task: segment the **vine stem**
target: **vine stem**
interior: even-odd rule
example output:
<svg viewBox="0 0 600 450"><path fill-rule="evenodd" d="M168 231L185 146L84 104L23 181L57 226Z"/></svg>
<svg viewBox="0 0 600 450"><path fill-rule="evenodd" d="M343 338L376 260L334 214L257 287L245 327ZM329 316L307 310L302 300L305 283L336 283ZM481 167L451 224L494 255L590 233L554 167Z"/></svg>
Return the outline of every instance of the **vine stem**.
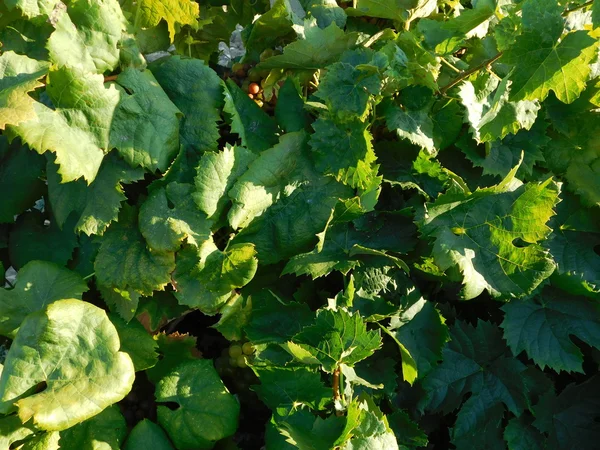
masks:
<svg viewBox="0 0 600 450"><path fill-rule="evenodd" d="M118 75L111 75L104 77L104 83L110 82L111 81L115 81L117 79Z"/></svg>
<svg viewBox="0 0 600 450"><path fill-rule="evenodd" d="M441 88L439 92L441 95L445 95L447 91L476 72L489 66L500 58L503 54L503 52L499 52L495 56L472 68L468 70L463 72L456 78L446 85Z"/></svg>
<svg viewBox="0 0 600 450"><path fill-rule="evenodd" d="M333 395L334 401L336 400L340 400L340 397L341 398L339 389L340 387L340 368L339 366L334 370L333 375L333 383L332 381L333 387L332 386L333 391Z"/></svg>
<svg viewBox="0 0 600 450"><path fill-rule="evenodd" d="M574 7L570 9L565 10L562 14L564 16L565 16L575 11L586 8L587 7L592 5L593 4L593 0L591 0L579 5Z"/></svg>

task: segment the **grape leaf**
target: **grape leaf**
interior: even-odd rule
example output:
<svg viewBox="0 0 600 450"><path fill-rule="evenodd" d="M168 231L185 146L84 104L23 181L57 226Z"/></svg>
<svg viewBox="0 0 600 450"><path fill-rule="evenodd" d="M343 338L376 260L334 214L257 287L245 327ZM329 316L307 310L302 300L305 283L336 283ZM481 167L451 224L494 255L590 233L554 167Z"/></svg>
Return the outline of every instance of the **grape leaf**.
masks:
<svg viewBox="0 0 600 450"><path fill-rule="evenodd" d="M462 296L466 299L474 298L486 290L494 297L522 297L532 292L542 281L550 276L555 268L555 264L544 249L538 243L548 236L552 230L545 224L554 213L553 209L558 200L558 186L549 179L541 183L533 182L520 186L514 180L517 165L500 184L468 194L464 193L440 198L434 203L429 205L427 213L418 226L423 234L435 238L433 256L436 264L444 271L456 266L461 272L460 278L463 284ZM517 247L515 239L521 239L526 245Z"/></svg>
<svg viewBox="0 0 600 450"><path fill-rule="evenodd" d="M58 7L53 10L51 23L55 28L46 45L49 52L50 60L59 67L65 66L78 69L85 72L101 74L107 71L112 71L119 63L119 49L118 44L126 27L126 21L118 0L90 0L86 1L66 0L67 7Z"/></svg>
<svg viewBox="0 0 600 450"><path fill-rule="evenodd" d="M44 184L41 178L46 159L15 141L9 145L4 135L0 139L0 192L11 192L3 200L0 206L0 222L13 222L15 217L31 206L43 195Z"/></svg>
<svg viewBox="0 0 600 450"><path fill-rule="evenodd" d="M366 70L357 67L346 62L339 62L328 66L325 76L321 78L316 96L324 100L328 106L330 111L343 117L356 118L354 117L362 118L367 113L368 101L371 95L375 95L380 91L381 83L378 74L373 74Z"/></svg>
<svg viewBox="0 0 600 450"><path fill-rule="evenodd" d="M156 350L158 346L152 337L138 321L131 321L127 323L117 315L111 314L109 318L117 330L121 344L120 350L129 355L133 363L136 372L145 370L155 366L158 361L158 356Z"/></svg>
<svg viewBox="0 0 600 450"><path fill-rule="evenodd" d="M50 70L46 92L54 105L54 110L38 102L34 103L34 109L37 117L12 127L12 131L39 154L49 151L56 153L56 162L60 167L59 172L64 182L72 181L83 176L89 183L95 178L107 148L111 120L119 99L119 93L114 87L104 88L102 76L82 72L76 69L64 67Z"/></svg>
<svg viewBox="0 0 600 450"><path fill-rule="evenodd" d="M492 422L499 424L502 417L502 403L518 417L527 406L526 389L523 379L520 375L526 368L522 363L509 354L498 328L487 322L479 321L476 327L457 321L450 331L450 340L442 351L443 362L432 370L421 383L427 394L425 399L420 402L420 407L433 411L449 412L459 407L465 395L471 393L470 397L460 409L453 433L455 439L466 438L467 434L476 435L486 429L486 423Z"/></svg>
<svg viewBox="0 0 600 450"><path fill-rule="evenodd" d="M594 448L600 435L600 426L598 421L600 408L600 379L597 375L578 385L572 384L568 386L558 395L551 391L544 395L533 409L536 419L533 424L538 430L550 434L545 448L553 448L561 450L576 448Z"/></svg>
<svg viewBox="0 0 600 450"><path fill-rule="evenodd" d="M173 41L176 31L176 24L183 25L189 25L194 28L198 26L199 6L196 2L189 0L140 0L136 7L136 25L147 28L151 28L159 24L160 20L164 20L167 24L171 41Z"/></svg>
<svg viewBox="0 0 600 450"><path fill-rule="evenodd" d="M28 18L34 18L43 15L50 15L50 14L57 3L59 3L59 0L33 0L35 1L27 0L5 0L5 4L10 11L15 7L22 11L23 15Z"/></svg>
<svg viewBox="0 0 600 450"><path fill-rule="evenodd" d="M54 301L67 298L81 299L83 293L88 290L88 286L79 275L54 263L43 261L31 261L19 270L17 282L12 290L0 289L0 335L14 337L16 331L27 315L43 308Z"/></svg>
<svg viewBox="0 0 600 450"><path fill-rule="evenodd" d="M159 404L157 412L159 424L164 428L177 448L184 449L198 448L211 449L217 441L233 434L236 430L240 407L236 399L230 394L217 374L211 360L199 360L181 364L157 383L155 397ZM179 407L174 411L160 404L164 402L172 402L177 403Z"/></svg>
<svg viewBox="0 0 600 450"><path fill-rule="evenodd" d="M547 289L538 298L521 301L513 301L502 307L505 313L505 318L501 326L504 330L504 335L509 346L516 356L524 350L530 358L543 369L547 366L558 372L562 370L578 372L582 372L583 355L571 338L572 335L594 347L600 347L600 306L586 298L571 296L561 292Z"/></svg>
<svg viewBox="0 0 600 450"><path fill-rule="evenodd" d="M459 89L459 95L463 104L467 110L467 118L474 136L478 142L489 142L499 139L503 139L508 133L515 134L521 129L529 130L533 125L540 107L539 102L526 100L515 102L508 101L511 82L506 78L500 81L491 76L487 75L477 79L473 82L469 81L463 82Z"/></svg>
<svg viewBox="0 0 600 450"><path fill-rule="evenodd" d="M127 207L121 210L118 223L110 227L103 237L94 265L97 282L102 286L124 290L132 289L143 295L151 295L154 290L162 290L171 280L171 273L175 267L174 253L160 253L151 251L147 246L146 242L137 227L136 209ZM135 264L129 264L128 261L135 261Z"/></svg>
<svg viewBox="0 0 600 450"><path fill-rule="evenodd" d="M510 420L504 431L504 439L506 442L509 450L543 450L545 442L544 441L544 437L532 426L531 422L526 415L523 415L519 418L514 418Z"/></svg>
<svg viewBox="0 0 600 450"><path fill-rule="evenodd" d="M6 416L0 417L0 445L4 448L10 448L11 444L18 441L24 440L35 433L35 428L30 424L24 425L18 415L13 414ZM0 364L0 375L2 367Z"/></svg>
<svg viewBox="0 0 600 450"><path fill-rule="evenodd" d="M184 116L180 124L180 137L183 144L201 152L212 149L216 149L219 136L217 124L220 120L220 109L223 103L221 81L215 72L202 61L195 59L186 59L179 56L173 56L168 58L163 58L149 65L150 70L167 95Z"/></svg>
<svg viewBox="0 0 600 450"><path fill-rule="evenodd" d="M319 241L315 249L309 253L298 254L292 257L285 266L282 274L294 273L298 275L307 274L314 278L324 276L336 269L346 275L349 270L369 263L369 259L375 256L388 259L389 264L404 268L405 264L397 257L385 253L387 252L406 253L412 249L413 243L410 237L414 232L414 225L397 217L389 216L386 222L383 214L379 219L380 223L373 223L369 230L361 230L354 225L342 223L328 225L324 231L318 235ZM380 239L382 235L403 237L401 239Z"/></svg>
<svg viewBox="0 0 600 450"><path fill-rule="evenodd" d="M443 317L431 302L422 298L391 319L389 330L400 344L406 349L416 364L417 378L423 378L432 370L442 358L442 350L449 337L448 330Z"/></svg>
<svg viewBox="0 0 600 450"><path fill-rule="evenodd" d="M311 147L316 169L328 175L332 175L339 181L347 182L351 187L366 189L373 183L373 179L377 171L377 167L373 176L371 165L376 159L371 143L372 137L367 129L367 125L357 119L350 121L342 122L327 116L322 116L312 124L314 132L311 136L309 143ZM352 176L348 177L352 171Z"/></svg>
<svg viewBox="0 0 600 450"><path fill-rule="evenodd" d="M295 302L286 303L274 296L271 292L266 291L258 295L253 296L253 308L249 323L243 328L250 341L256 344L271 343L275 343L282 344L288 341L304 327L310 324L314 319L314 314L306 304Z"/></svg>
<svg viewBox="0 0 600 450"><path fill-rule="evenodd" d="M243 327L247 324L252 313L252 298L249 296L246 298L240 295L233 296L220 310L221 316L218 323L211 327L217 329L228 341L242 340L244 336L243 331Z"/></svg>
<svg viewBox="0 0 600 450"><path fill-rule="evenodd" d="M365 323L359 313L350 314L341 309L337 311L327 310L319 310L314 324L303 328L301 332L295 335L292 340L310 353L321 365L326 372L332 373L339 364L345 364L351 366L373 354L382 344L380 333L376 331L367 331Z"/></svg>
<svg viewBox="0 0 600 450"><path fill-rule="evenodd" d="M149 380L155 384L181 364L190 361L194 361L200 358L202 354L196 349L197 343L196 338L187 334L181 334L177 332L170 334L166 334L165 331L152 336L158 347L159 359L155 366L146 371Z"/></svg>
<svg viewBox="0 0 600 450"><path fill-rule="evenodd" d="M158 252L177 251L185 239L188 244L199 246L211 236L211 223L202 212L197 209L192 197L193 185L172 182L165 187L152 192L140 208L139 218L140 230L151 248Z"/></svg>
<svg viewBox="0 0 600 450"><path fill-rule="evenodd" d="M570 103L577 99L583 90L590 72L590 64L597 54L598 38L587 31L581 30L571 32L561 37L563 30L561 9L554 7L557 1L528 0L523 7L523 33L517 37L515 43L503 54L501 61L515 67L510 77L512 83L509 101L528 100L544 100L552 90L557 98L564 103Z"/></svg>
<svg viewBox="0 0 600 450"><path fill-rule="evenodd" d="M412 143L422 148L427 150L429 154L435 154L435 144L433 134L434 124L427 111L420 109L408 109L404 110L398 106L390 102L383 106L383 114L385 118L387 127L390 131L395 131L400 138L406 139Z"/></svg>
<svg viewBox="0 0 600 450"><path fill-rule="evenodd" d="M44 84L39 81L39 79L47 74L49 65L47 62L34 60L24 55L19 55L11 51L6 51L0 57L0 130L4 130L7 125L15 125L28 120L35 119L36 115L34 106L35 100L27 94Z"/></svg>
<svg viewBox="0 0 600 450"><path fill-rule="evenodd" d="M110 135L111 146L116 148L124 159L133 167L140 166L152 172L158 170L164 173L179 150L179 119L181 113L164 92L150 71L141 72L132 68L120 73L117 79L117 87L121 87L121 99L113 118Z"/></svg>
<svg viewBox="0 0 600 450"><path fill-rule="evenodd" d="M270 148L277 143L276 126L271 117L269 116L237 86L233 80L229 79L224 89L225 103L224 111L231 116L231 130L239 135L244 146L253 152L258 153Z"/></svg>
<svg viewBox="0 0 600 450"><path fill-rule="evenodd" d="M554 232L547 241L546 245L557 264L557 271L553 276L553 283L557 283L559 278L565 285L560 287L576 294L592 295L595 299L600 289L600 256L594 250L600 243L600 215L597 211L584 208L575 196L566 193L557 207L557 215L551 219L550 225ZM577 289L575 285L580 285Z"/></svg>
<svg viewBox="0 0 600 450"><path fill-rule="evenodd" d="M332 397L332 391L322 383L319 373L304 367L272 367L262 368L258 367L254 369L261 383L252 388L269 408L274 410L279 407L285 406L292 408L298 408L305 405L315 410L323 410L326 404L330 402Z"/></svg>
<svg viewBox="0 0 600 450"><path fill-rule="evenodd" d="M220 153L207 152L203 155L197 168L197 174L194 180L196 189L192 196L199 208L211 219L218 219L221 215L230 201L226 194L233 186L235 182L247 169L250 163L256 159L256 155L243 147L227 145Z"/></svg>
<svg viewBox="0 0 600 450"><path fill-rule="evenodd" d="M484 150L481 146L477 146L475 141L461 138L456 144L465 154L474 166L482 167L484 175L506 176L515 165L519 163L521 156L523 156L523 160L517 172L517 178L523 179L531 175L537 162L545 160L542 150L550 140L545 131L547 124L538 120L530 130L522 130L514 135L507 135L503 140L496 140L486 145Z"/></svg>
<svg viewBox="0 0 600 450"><path fill-rule="evenodd" d="M275 116L280 127L288 133L298 131L305 129L309 121L307 113L304 109L304 101L298 90L299 88L292 78L288 77L278 92L278 101L275 110Z"/></svg>
<svg viewBox="0 0 600 450"><path fill-rule="evenodd" d="M303 38L291 43L284 47L283 54L271 57L258 65L257 69L276 69L280 68L305 70L322 68L334 61L346 50L351 49L356 43L359 36L355 32L345 33L333 22L325 30L318 27L316 18L311 18L304 21Z"/></svg>
<svg viewBox="0 0 600 450"><path fill-rule="evenodd" d="M60 432L60 440L59 442L61 450L116 450L120 449L127 433L127 428L125 420L117 405L112 405L97 415L66 430Z"/></svg>
<svg viewBox="0 0 600 450"><path fill-rule="evenodd" d="M89 303L78 300L69 299L56 301L43 310L30 314L22 324L12 345L0 378L0 411L5 414L17 410L22 421L26 422L32 418L35 425L46 430L64 430L103 411L108 406L122 399L130 391L134 378L133 365L129 356L119 351L119 339L115 329L108 319L104 311ZM45 383L46 388L37 394L33 389L40 383Z"/></svg>
<svg viewBox="0 0 600 450"><path fill-rule="evenodd" d="M55 220L50 216L50 224L46 223L43 214L34 209L19 216L9 236L8 246L11 263L17 268L23 267L29 262L35 260L42 260L64 265L72 258L73 252L77 245L77 238L73 231L75 221L71 221L65 229L60 230Z"/></svg>
<svg viewBox="0 0 600 450"><path fill-rule="evenodd" d="M144 419L136 424L136 425L131 431L123 448L123 450L141 450L149 448L156 450L174 450L174 449L167 436L160 426L147 419Z"/></svg>
<svg viewBox="0 0 600 450"><path fill-rule="evenodd" d="M236 229L245 227L256 217L263 213L284 194L287 186L292 184L295 178L300 178L303 173L299 172L308 164L303 154L306 142L306 134L302 132L284 134L277 145L261 153L259 157L250 164L247 171L240 176L228 193L233 203L228 215L229 222L232 228Z"/></svg>
<svg viewBox="0 0 600 450"><path fill-rule="evenodd" d="M113 153L105 157L94 181L88 187L82 179L62 184L55 164L48 163L46 172L47 176L49 200L59 227L64 228L73 213L76 218L75 231L91 235L96 234L103 235L110 223L116 220L121 206L121 202L126 199L123 190L123 184L134 182L143 178L143 172L140 168L134 169L130 167Z"/></svg>

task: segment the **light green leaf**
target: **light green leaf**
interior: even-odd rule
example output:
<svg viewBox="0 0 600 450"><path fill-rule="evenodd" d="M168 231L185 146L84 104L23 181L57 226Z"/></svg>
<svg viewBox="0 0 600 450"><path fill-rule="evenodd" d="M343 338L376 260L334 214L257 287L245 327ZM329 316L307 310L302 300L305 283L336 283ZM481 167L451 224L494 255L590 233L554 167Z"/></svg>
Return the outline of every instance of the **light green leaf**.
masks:
<svg viewBox="0 0 600 450"><path fill-rule="evenodd" d="M501 82L488 74L473 81L464 81L458 90L460 98L467 111L467 118L474 136L478 142L489 142L499 139L503 139L508 133L515 134L521 129L529 130L533 126L540 106L539 102L524 100L513 102L508 101L511 82L505 77Z"/></svg>
<svg viewBox="0 0 600 450"><path fill-rule="evenodd" d="M316 96L324 100L328 106L330 111L343 117L353 117L363 118L367 112L369 97L380 92L381 86L381 81L378 74L367 71L346 62L337 62L327 67L327 71L324 76L320 80L318 89Z"/></svg>
<svg viewBox="0 0 600 450"><path fill-rule="evenodd" d="M186 59L179 56L173 56L168 58L163 58L151 64L149 68L164 91L184 116L180 124L180 137L183 144L187 147L191 147L200 152L216 149L219 132L217 124L220 120L220 109L223 103L222 94L222 82L216 73L202 61L197 59Z"/></svg>
<svg viewBox="0 0 600 450"><path fill-rule="evenodd" d="M126 200L122 185L143 179L144 174L142 169L134 169L129 166L114 153L110 153L104 159L97 175L93 182L88 187L82 179L62 184L55 164L49 162L46 169L47 176L49 200L59 227L64 228L73 213L78 219L75 225L75 231L91 235L96 234L103 235L109 224L117 219L122 201Z"/></svg>
<svg viewBox="0 0 600 450"><path fill-rule="evenodd" d="M30 425L24 425L18 415L14 414L11 415L0 417L0 448L4 448L9 449L11 445L15 442L23 440L35 433L35 429ZM0 364L0 376L2 372Z"/></svg>
<svg viewBox="0 0 600 450"><path fill-rule="evenodd" d="M108 406L123 399L132 387L134 376L133 365L128 355L119 351L119 339L116 331L103 310L91 304L78 300L57 300L44 310L30 314L22 324L9 352L0 380L0 412L6 413L17 410L22 421L26 422L32 418L35 425L46 430L64 430L103 411ZM34 392L41 382L45 388L40 392Z"/></svg>
<svg viewBox="0 0 600 450"><path fill-rule="evenodd" d="M303 328L301 332L293 337L293 341L311 353L321 363L323 370L332 373L338 365L342 363L351 366L373 354L382 344L381 337L379 331L367 331L365 323L359 313L350 314L341 309L337 311L327 310L318 310L315 324Z"/></svg>
<svg viewBox="0 0 600 450"><path fill-rule="evenodd" d="M277 128L274 121L252 100L236 84L233 80L229 79L226 83L224 90L225 105L224 110L231 118L231 130L239 135L243 145L253 152L259 153L271 147L277 143Z"/></svg>
<svg viewBox="0 0 600 450"><path fill-rule="evenodd" d="M234 244L228 246L223 252L215 248L205 258L204 266L201 273L201 278L204 283L205 287L211 291L222 295L230 292L234 289L243 287L251 281L255 274L258 266L258 261L255 256L256 252L253 244Z"/></svg>
<svg viewBox="0 0 600 450"><path fill-rule="evenodd" d="M243 328L249 321L252 311L252 300L251 296L245 297L238 295L232 297L220 310L221 316L218 323L211 326L219 331L224 337L230 341L238 341L244 339Z"/></svg>
<svg viewBox="0 0 600 450"><path fill-rule="evenodd" d="M0 289L0 335L14 337L18 328L28 314L42 309L54 301L67 298L81 299L83 292L88 291L88 286L79 275L54 263L43 261L31 261L19 271L17 281L13 289Z"/></svg>
<svg viewBox="0 0 600 450"><path fill-rule="evenodd" d="M118 406L112 405L97 415L66 430L60 432L60 440L59 442L61 450L119 450L124 440L127 433L127 426L124 418Z"/></svg>
<svg viewBox="0 0 600 450"><path fill-rule="evenodd" d="M195 246L199 246L211 237L211 228L212 222L208 220L203 212L199 211L192 198L193 186L189 184L177 183L173 182L162 188L153 191L141 206L139 215L140 231L147 241L150 248L158 252L177 251L184 240Z"/></svg>
<svg viewBox="0 0 600 450"><path fill-rule="evenodd" d="M597 55L599 42L597 34L582 30L575 31L562 36L563 30L561 12L562 8L551 7L556 1L544 2L529 0L523 10L523 19L524 31L516 40L512 47L505 51L500 61L515 67L510 77L512 83L510 97L510 101L545 99L551 90L563 103L570 103L577 99L585 87L590 71L590 64Z"/></svg>
<svg viewBox="0 0 600 450"><path fill-rule="evenodd" d="M34 18L43 15L49 16L52 11L59 0L5 0L4 2L8 9L11 10L15 7L22 11L24 16L28 18Z"/></svg>
<svg viewBox="0 0 600 450"><path fill-rule="evenodd" d="M393 318L390 324L390 330L398 342L403 345L415 361L418 378L423 378L433 369L442 358L442 349L449 338L448 330L443 317L431 303L422 298Z"/></svg>
<svg viewBox="0 0 600 450"><path fill-rule="evenodd" d="M426 110L403 109L392 103L390 103L384 106L383 113L385 117L387 128L391 131L395 131L400 138L406 139L412 143L426 150L430 154L435 154L436 150L433 133L434 124L430 116Z"/></svg>
<svg viewBox="0 0 600 450"><path fill-rule="evenodd" d="M151 72L147 70L141 72L133 68L120 73L117 79L117 87L121 87L121 99L113 117L110 135L111 146L116 148L124 159L133 167L140 166L151 172L159 171L164 172L169 166L179 149L179 120L181 113L159 85Z"/></svg>
<svg viewBox="0 0 600 450"><path fill-rule="evenodd" d="M293 23L293 10L289 2L284 0L277 0L271 4L271 8L255 20L244 32L243 38L246 54L243 58L243 62L259 61L260 54L266 49L270 49L277 45L280 40L293 31L292 27Z"/></svg>
<svg viewBox="0 0 600 450"><path fill-rule="evenodd" d="M223 251L219 250L212 241L206 241L195 251L189 247L185 247L183 252L179 252L177 260L177 269L173 275L178 288L175 295L181 303L200 308L206 314L215 314L220 306L228 300L234 289L242 287L252 280L257 268L256 252L252 244L236 244L230 245Z"/></svg>
<svg viewBox="0 0 600 450"><path fill-rule="evenodd" d="M344 51L353 47L357 43L358 34L354 32L345 33L334 22L324 29L319 28L315 18L305 19L303 29L304 37L284 47L283 54L274 56L257 65L257 69L270 69L281 68L306 70L323 68L336 60Z"/></svg>
<svg viewBox="0 0 600 450"><path fill-rule="evenodd" d="M440 21L425 19L419 21L418 27L425 37L425 41L428 47L434 49L439 54L451 54L460 48L466 38L475 35L483 38L487 30L487 24L484 23L495 14L497 0L481 0L473 4L474 8L465 8L461 10L459 15L444 21Z"/></svg>
<svg viewBox="0 0 600 450"><path fill-rule="evenodd" d="M253 386L252 390L256 392L261 400L272 410L283 406L293 408L298 408L304 405L316 410L322 410L332 399L332 390L324 385L318 372L305 367L269 367L263 368L255 367L255 371L262 384Z"/></svg>
<svg viewBox="0 0 600 450"><path fill-rule="evenodd" d="M34 103L34 108L37 118L23 122L11 129L27 144L41 154L49 150L56 154L56 159L63 182L71 181L83 176L90 183L95 178L104 156L104 152L108 147L108 136L113 115L119 100L119 92L113 87L105 88L102 76L89 73L84 73L72 68L63 67L49 72L46 92L56 108L52 109L40 103Z"/></svg>
<svg viewBox="0 0 600 450"><path fill-rule="evenodd" d="M560 291L545 289L539 298L520 301L513 301L502 307L505 313L505 317L501 326L504 330L504 336L515 357L523 351L537 364L543 369L547 366L556 371L582 372L583 354L570 337L573 336L593 347L600 348L600 306L595 302L584 297L570 296Z"/></svg>
<svg viewBox="0 0 600 450"><path fill-rule="evenodd" d="M113 225L104 235L94 266L98 283L108 288L117 288L121 290L131 289L143 295L151 295L154 290L162 290L171 280L171 274L175 267L174 255L170 253L157 253L148 248L146 242L137 227L137 210L127 207L121 211L118 223Z"/></svg>
<svg viewBox="0 0 600 450"><path fill-rule="evenodd" d="M168 28L171 42L173 41L176 31L176 24L181 25L189 25L193 28L198 27L199 6L198 3L190 0L142 0L137 4L136 19L136 26L144 28L151 28L157 26L162 19L166 21Z"/></svg>
<svg viewBox="0 0 600 450"><path fill-rule="evenodd" d="M211 360L200 360L181 364L157 384L155 396L158 404L158 422L166 430L176 447L181 450L190 449L211 449L217 441L233 434L236 430L240 407L238 402L228 391L219 377L214 368ZM173 402L178 404L178 409L172 410L160 404L164 402Z"/></svg>
<svg viewBox="0 0 600 450"><path fill-rule="evenodd" d="M236 181L247 169L249 164L256 159L256 155L243 147L227 145L222 152L216 153L208 152L203 155L197 168L197 174L195 178L196 191L191 194L200 209L210 218L215 220L220 217L230 201L226 193L231 189Z"/></svg>
<svg viewBox="0 0 600 450"><path fill-rule="evenodd" d="M461 272L458 277L463 283L462 298L473 299L486 290L493 296L499 298L522 297L532 292L542 281L550 276L555 268L555 263L538 243L549 236L551 230L546 224L554 213L553 209L558 200L558 186L550 179L540 183L531 182L523 186L513 179L518 165L500 184L471 193L445 196L429 206L426 214L419 226L423 235L435 238L433 253L434 261L441 270L456 268Z"/></svg>
<svg viewBox="0 0 600 450"><path fill-rule="evenodd" d="M28 93L43 85L38 79L47 74L49 65L47 62L35 60L23 55L19 55L11 51L6 51L0 57L0 130L4 130L6 125L15 125L28 120L35 119L36 115L34 106L35 100L28 95Z"/></svg>
<svg viewBox="0 0 600 450"><path fill-rule="evenodd" d="M177 254L176 264L176 268L172 275L172 281L176 290L174 294L179 304L200 309L204 314L213 315L217 313L221 307L228 301L231 296L231 291L218 293L210 291L205 287L202 271L207 256L215 251L220 252L212 241L206 241L200 249L189 245L184 246ZM208 278L208 273L203 275Z"/></svg>
<svg viewBox="0 0 600 450"><path fill-rule="evenodd" d="M144 419L136 424L136 425L131 431L123 448L123 450L146 450L150 448L154 450L174 450L174 449L167 436L160 426L147 419Z"/></svg>
<svg viewBox="0 0 600 450"><path fill-rule="evenodd" d="M46 433L40 434L27 441L23 445L19 447L19 450L59 450L59 440L60 436L58 432L52 432L50 433Z"/></svg>
<svg viewBox="0 0 600 450"><path fill-rule="evenodd" d="M67 7L59 7L53 10L51 22L56 29L49 38L47 45L51 62L60 67L65 66L78 69L84 72L102 74L107 71L112 71L119 63L119 50L118 45L127 22L122 12L118 0L89 0L85 1L71 0L66 0Z"/></svg>
<svg viewBox="0 0 600 450"><path fill-rule="evenodd" d="M377 166L373 167L376 159L372 146L372 137L368 130L368 125L357 119L342 122L327 115L323 115L312 124L314 132L311 136L309 143L311 147L316 169L326 174L334 176L337 180L345 183L355 188L366 189L376 182Z"/></svg>
<svg viewBox="0 0 600 450"><path fill-rule="evenodd" d="M245 227L256 217L261 215L283 195L287 185L291 185L298 176L298 164L307 164L303 154L306 143L306 134L302 132L284 134L275 146L261 153L259 157L250 164L248 170L237 179L233 187L228 194L233 203L228 215L229 222L232 228L236 229Z"/></svg>

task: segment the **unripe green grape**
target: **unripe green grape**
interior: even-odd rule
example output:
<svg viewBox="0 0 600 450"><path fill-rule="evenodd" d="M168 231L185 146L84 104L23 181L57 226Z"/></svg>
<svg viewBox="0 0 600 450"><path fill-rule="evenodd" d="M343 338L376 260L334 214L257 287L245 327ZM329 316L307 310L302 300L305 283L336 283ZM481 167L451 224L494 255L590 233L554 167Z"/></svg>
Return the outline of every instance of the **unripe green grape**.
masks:
<svg viewBox="0 0 600 450"><path fill-rule="evenodd" d="M246 357L245 355L241 355L236 359L237 365L238 367L243 368L247 367L247 362Z"/></svg>
<svg viewBox="0 0 600 450"><path fill-rule="evenodd" d="M233 357L229 359L229 366L232 367L238 367L237 362L237 358Z"/></svg>
<svg viewBox="0 0 600 450"><path fill-rule="evenodd" d="M253 345L249 342L247 342L243 344L242 349L243 353L247 355L251 355L254 353L254 349Z"/></svg>
<svg viewBox="0 0 600 450"><path fill-rule="evenodd" d="M242 347L239 345L233 345L229 347L229 351L228 353L231 358L236 358L241 355L243 354Z"/></svg>

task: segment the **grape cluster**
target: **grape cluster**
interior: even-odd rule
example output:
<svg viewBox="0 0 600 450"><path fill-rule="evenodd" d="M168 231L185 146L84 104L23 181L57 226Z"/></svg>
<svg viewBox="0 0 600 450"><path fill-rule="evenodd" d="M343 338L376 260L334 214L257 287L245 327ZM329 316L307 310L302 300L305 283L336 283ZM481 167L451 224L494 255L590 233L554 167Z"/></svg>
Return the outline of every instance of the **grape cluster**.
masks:
<svg viewBox="0 0 600 450"><path fill-rule="evenodd" d="M266 79L270 73L270 69L264 69L260 70L255 66L245 63L238 62L232 65L231 72L226 77L232 78L248 95L256 104L267 112L271 112L275 105L277 100L276 95L272 95L268 102L264 96L263 89ZM274 55L276 50L268 49L261 53L260 58L261 62Z"/></svg>
<svg viewBox="0 0 600 450"><path fill-rule="evenodd" d="M248 364L254 352L254 347L250 342L240 343L242 342L237 343L233 342L229 347L224 349L220 357L216 359L215 364L218 371L223 375L231 376L236 369L244 369L248 367Z"/></svg>

